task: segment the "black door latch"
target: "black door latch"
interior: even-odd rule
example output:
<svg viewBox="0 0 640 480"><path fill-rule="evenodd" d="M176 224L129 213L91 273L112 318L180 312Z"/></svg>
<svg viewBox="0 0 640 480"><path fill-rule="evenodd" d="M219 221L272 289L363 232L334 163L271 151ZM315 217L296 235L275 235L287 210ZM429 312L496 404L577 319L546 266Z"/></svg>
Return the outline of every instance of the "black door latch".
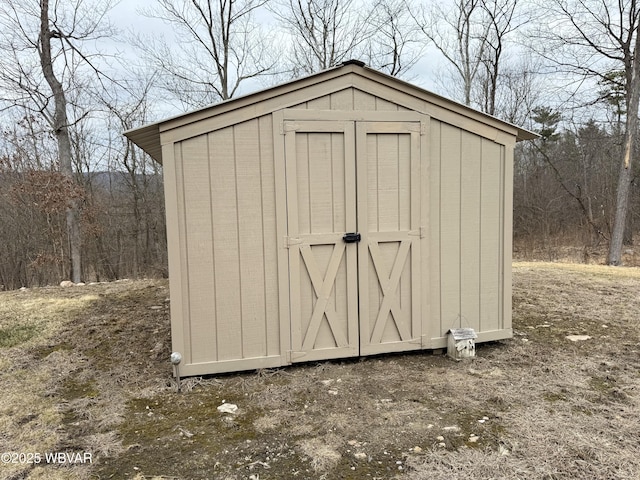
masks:
<svg viewBox="0 0 640 480"><path fill-rule="evenodd" d="M351 233L345 233L343 237L343 241L346 243L353 243L361 241L361 234L359 233L353 232Z"/></svg>

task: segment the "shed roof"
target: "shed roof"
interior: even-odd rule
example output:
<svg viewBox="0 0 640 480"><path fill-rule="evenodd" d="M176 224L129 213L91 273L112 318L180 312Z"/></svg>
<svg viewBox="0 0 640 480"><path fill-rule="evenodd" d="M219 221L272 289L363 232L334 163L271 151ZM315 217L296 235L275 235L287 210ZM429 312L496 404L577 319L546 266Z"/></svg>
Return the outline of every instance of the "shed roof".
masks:
<svg viewBox="0 0 640 480"><path fill-rule="evenodd" d="M399 79L365 66L362 62L351 60L338 66L301 78L290 81L276 86L224 101L199 109L124 132L125 136L162 164L161 133L238 109L258 104L290 92L314 86L333 79L341 78L345 81L340 87L356 86L353 80L358 77L363 77L413 96L419 101L425 101L436 106L470 119L482 122L516 137L517 141L538 138L537 134L431 92ZM269 108L272 112L283 107L274 101Z"/></svg>

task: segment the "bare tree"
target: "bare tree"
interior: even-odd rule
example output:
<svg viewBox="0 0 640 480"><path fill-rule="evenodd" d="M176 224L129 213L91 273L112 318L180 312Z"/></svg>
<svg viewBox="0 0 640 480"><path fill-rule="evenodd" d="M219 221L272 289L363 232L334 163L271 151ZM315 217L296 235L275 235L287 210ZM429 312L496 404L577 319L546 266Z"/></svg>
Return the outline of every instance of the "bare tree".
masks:
<svg viewBox="0 0 640 480"><path fill-rule="evenodd" d="M52 128L57 141L60 166L60 171L69 178L73 178L73 168L70 136L69 131L69 120L67 114L67 102L64 89L54 70L51 40L55 38L64 38L63 33L52 27L50 21L49 0L41 0L40 21L40 31L38 42L41 68L45 79L51 90L54 102L54 111L52 119ZM81 239L79 221L79 206L76 198L70 198L66 211L66 219L69 239L71 264L72 268L71 277L74 282L80 282L82 274L81 265Z"/></svg>
<svg viewBox="0 0 640 480"><path fill-rule="evenodd" d="M63 176L72 182L74 172L69 128L78 119L69 117L67 92L76 86L74 82L78 78L81 65L88 66L94 73L98 71L91 57L82 51L83 44L89 40L94 41L104 35L108 29L104 16L109 7L109 2L88 5L82 0L74 0L63 5L56 1L52 8L48 0L5 0L0 8L0 20L2 27L0 42L3 53L0 68L0 87L4 93L3 103L8 107L17 106L31 110L46 119L57 142L58 167ZM66 219L71 268L71 279L78 283L82 278L81 252L82 241L79 223L79 207L77 198L70 194L66 206Z"/></svg>
<svg viewBox="0 0 640 480"><path fill-rule="evenodd" d="M371 9L373 13L369 20L369 25L373 30L367 44L366 61L370 66L394 76L400 76L408 72L420 58L424 47L419 38L420 30L412 19L407 1L403 0L377 0Z"/></svg>
<svg viewBox="0 0 640 480"><path fill-rule="evenodd" d="M425 36L443 55L455 73L462 86L462 101L467 105L471 105L472 99L472 89L477 77L481 71L487 47L487 40L491 27L483 18L485 11L483 7L483 0L455 0L454 5L436 4L430 9L414 13L414 18Z"/></svg>
<svg viewBox="0 0 640 480"><path fill-rule="evenodd" d="M149 37L134 39L150 66L159 73L158 80L165 91L177 99L187 108L194 108L232 98L245 81L270 74L275 64L274 53L259 27L253 20L254 13L265 4L267 0L155 0L154 4L141 12L144 16L161 20L171 27L174 37L161 39Z"/></svg>
<svg viewBox="0 0 640 480"><path fill-rule="evenodd" d="M115 228L119 231L127 227L127 236L129 240L126 250L129 269L136 278L142 272L147 274L152 270L160 271L158 259L165 257L155 247L158 243L158 229L164 237L164 228L159 229L158 224L164 227L163 196L158 194L161 189L161 169L160 165L120 133L149 121L150 112L149 101L149 92L152 87L153 78L145 79L141 76L139 81L127 86L126 92L117 98L108 99L104 97L103 102L110 114L110 119L115 135L113 139L112 171L123 174L118 176L126 201L127 210L132 221L122 223ZM163 240L163 250L167 250Z"/></svg>
<svg viewBox="0 0 640 480"><path fill-rule="evenodd" d="M492 115L496 115L496 106L498 89L505 50L506 37L515 31L524 23L523 19L517 18L516 10L517 0L482 0L482 8L484 15L484 20L488 26L485 46L482 53L483 75L481 104L483 111Z"/></svg>
<svg viewBox="0 0 640 480"><path fill-rule="evenodd" d="M290 69L294 77L323 70L339 64L348 59L358 57L364 52L358 51L371 35L367 21L367 17L359 14L353 0L283 0L270 6L282 25L291 35Z"/></svg>
<svg viewBox="0 0 640 480"><path fill-rule="evenodd" d="M629 193L633 177L632 170L638 123L638 103L640 99L640 15L637 0L622 0L612 3L606 0L556 0L551 6L545 4L553 18L552 28L541 30L539 34L542 53L555 62L557 67L580 77L611 81L610 72L619 69L625 73L619 87L624 89L626 119L624 141L624 152L620 161L614 222L611 237L607 262L611 265L620 265L625 228L629 206Z"/></svg>
<svg viewBox="0 0 640 480"><path fill-rule="evenodd" d="M536 60L527 57L504 64L500 67L499 86L496 90L495 107L494 115L516 125L527 125L531 128L531 114L536 106L540 104L544 93L544 89L541 84L540 66Z"/></svg>
<svg viewBox="0 0 640 480"><path fill-rule="evenodd" d="M454 4L441 3L411 14L425 37L445 58L453 75L454 83L449 77L443 80L443 87L467 105L472 105L492 115L496 114L502 71L508 49L507 37L513 34L525 22L517 11L518 0L455 0Z"/></svg>
<svg viewBox="0 0 640 480"><path fill-rule="evenodd" d="M5 119L13 121L2 130L2 146L0 152L0 240L0 288L14 289L34 283L57 281L68 272L65 224L65 209L69 195L69 190L73 187L60 172L51 168L57 161L57 151L56 142L43 118L16 109L6 113Z"/></svg>

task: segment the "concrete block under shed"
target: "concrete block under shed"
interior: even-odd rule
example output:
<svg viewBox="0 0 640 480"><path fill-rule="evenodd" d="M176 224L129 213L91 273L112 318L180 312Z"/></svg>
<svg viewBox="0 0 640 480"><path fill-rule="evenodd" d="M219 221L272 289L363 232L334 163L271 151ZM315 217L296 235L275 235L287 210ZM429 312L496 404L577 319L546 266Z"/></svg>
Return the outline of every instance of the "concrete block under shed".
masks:
<svg viewBox="0 0 640 480"><path fill-rule="evenodd" d="M448 333L447 350L447 355L456 360L460 360L468 358L475 358L475 339L477 338L477 334L473 328L459 328L457 329L450 329Z"/></svg>

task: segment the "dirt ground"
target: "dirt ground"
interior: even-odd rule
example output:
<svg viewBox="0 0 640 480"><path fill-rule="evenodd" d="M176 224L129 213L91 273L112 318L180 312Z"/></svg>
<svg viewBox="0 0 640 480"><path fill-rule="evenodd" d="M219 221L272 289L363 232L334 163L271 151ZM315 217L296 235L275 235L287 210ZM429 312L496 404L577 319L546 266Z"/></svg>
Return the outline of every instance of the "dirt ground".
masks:
<svg viewBox="0 0 640 480"><path fill-rule="evenodd" d="M57 287L0 292L0 479L291 479L640 479L640 269L573 264L515 263L514 268L514 339L479 345L476 360L457 363L429 352L378 356L346 361L319 362L280 369L184 380L182 393L177 393L171 375L167 281L156 280L126 281L66 288ZM236 404L237 413L220 413L216 408L224 403ZM570 341L567 335L588 335L587 340Z"/></svg>

